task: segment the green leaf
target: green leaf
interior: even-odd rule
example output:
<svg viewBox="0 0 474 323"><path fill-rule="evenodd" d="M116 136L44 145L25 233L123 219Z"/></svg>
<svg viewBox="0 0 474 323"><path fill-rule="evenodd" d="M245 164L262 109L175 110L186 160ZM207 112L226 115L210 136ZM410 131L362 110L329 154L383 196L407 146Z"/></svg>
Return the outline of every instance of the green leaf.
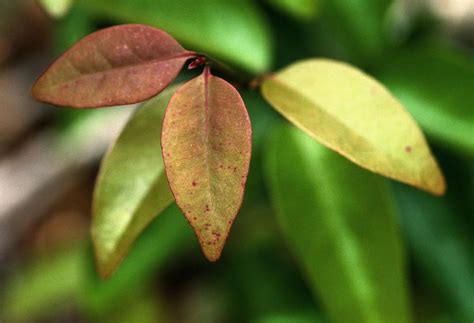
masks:
<svg viewBox="0 0 474 323"><path fill-rule="evenodd" d="M445 197L443 199L435 198L421 192L394 184L394 189L401 215L403 230L414 257L414 264L418 267L426 281L442 294L447 303L458 313L458 322L469 321L474 317L474 257L472 232L466 222L463 222L459 206L454 204Z"/></svg>
<svg viewBox="0 0 474 323"><path fill-rule="evenodd" d="M55 18L58 18L62 17L68 13L68 12L71 8L73 4L74 0L37 0L38 2L45 10L49 15Z"/></svg>
<svg viewBox="0 0 474 323"><path fill-rule="evenodd" d="M161 126L166 105L177 87L173 87L167 90L153 100L148 102L135 113L105 157L97 181L94 202L92 233L95 247L97 266L101 275L105 277L110 275L116 268L129 249L135 239L150 222L155 217L169 205L173 200L166 178L161 153L160 141L161 135Z"/></svg>
<svg viewBox="0 0 474 323"><path fill-rule="evenodd" d="M216 261L221 253L233 222L241 206L250 163L251 149L251 125L244 103L236 89L225 81L210 74L207 66L202 75L188 82L178 90L169 103L163 125L162 141L163 157L170 186L178 205L195 231L205 255L211 261Z"/></svg>
<svg viewBox="0 0 474 323"><path fill-rule="evenodd" d="M381 79L397 96L419 123L430 137L465 154L474 155L474 60L450 48L430 45L423 47L414 48L400 52L388 59L379 73Z"/></svg>
<svg viewBox="0 0 474 323"><path fill-rule="evenodd" d="M232 64L253 73L260 73L269 69L272 59L272 42L269 25L263 14L254 2L247 0L233 1L211 0L182 0L178 1L160 0L80 0L77 2L92 10L104 14L121 22L130 23L141 23L151 25L167 31L182 43L188 47Z"/></svg>
<svg viewBox="0 0 474 323"><path fill-rule="evenodd" d="M319 6L319 0L266 0L271 4L280 10L288 13L288 14L305 21L314 18Z"/></svg>
<svg viewBox="0 0 474 323"><path fill-rule="evenodd" d="M295 128L287 126L278 128L270 138L266 158L267 179L271 198L276 209L281 228L307 277L313 290L325 307L331 320L335 322L409 322L411 317L407 296L403 251L396 221L394 215L392 201L383 180L359 168L315 142L309 137Z"/></svg>
<svg viewBox="0 0 474 323"><path fill-rule="evenodd" d="M33 88L33 96L40 101L57 105L86 108L131 104L149 99L163 90L177 77L186 60L196 55L183 49L171 36L160 30L142 25L121 25L102 30L89 35L83 39L57 59L37 81Z"/></svg>
<svg viewBox="0 0 474 323"><path fill-rule="evenodd" d="M262 86L262 94L281 114L312 137L360 166L380 174L437 194L443 194L445 190L444 178L436 162L433 157L422 133L415 122L398 101L382 86L374 79L353 67L334 61L322 59L312 59L293 64L277 74L266 79Z"/></svg>

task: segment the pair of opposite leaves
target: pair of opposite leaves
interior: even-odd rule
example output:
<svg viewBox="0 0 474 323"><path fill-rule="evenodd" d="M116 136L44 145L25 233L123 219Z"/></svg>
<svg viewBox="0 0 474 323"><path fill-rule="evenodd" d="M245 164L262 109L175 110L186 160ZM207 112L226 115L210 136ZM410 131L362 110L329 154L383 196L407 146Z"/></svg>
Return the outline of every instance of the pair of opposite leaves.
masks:
<svg viewBox="0 0 474 323"><path fill-rule="evenodd" d="M272 106L290 121L324 145L338 152L355 163L374 172L418 187L436 194L443 194L445 187L443 176L432 156L422 133L414 121L392 95L376 81L354 68L338 62L322 59L312 59L294 64L273 76L267 77L262 84L262 93ZM219 258L233 221L241 205L251 157L251 125L244 103L236 89L226 81L212 75L206 65L202 74L179 88L169 101L164 118L161 137L162 155L169 184L177 204L194 229L207 258L213 262ZM33 94L38 100L52 104L80 108L91 108L129 104L144 101L160 93L175 79L187 60L192 58L199 59L199 55L184 49L169 35L158 29L142 25L120 25L96 32L86 37L56 60L33 86ZM96 248L107 250L107 246L96 246L107 243L107 229L104 237L95 237ZM102 216L94 213L95 218Z"/></svg>

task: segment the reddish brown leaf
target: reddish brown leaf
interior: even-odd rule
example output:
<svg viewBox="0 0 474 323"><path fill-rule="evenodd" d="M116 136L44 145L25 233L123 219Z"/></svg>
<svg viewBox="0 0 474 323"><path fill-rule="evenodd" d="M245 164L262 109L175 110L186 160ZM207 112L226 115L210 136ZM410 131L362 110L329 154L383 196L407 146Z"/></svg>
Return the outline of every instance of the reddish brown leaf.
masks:
<svg viewBox="0 0 474 323"><path fill-rule="evenodd" d="M251 125L245 106L237 90L227 82L210 74L207 67L203 74L182 86L172 98L167 108L164 120L162 138L162 149L166 172L176 202L194 229L196 233L204 253L210 261L215 261L219 258L234 219L238 212L242 202L249 167L251 152Z"/></svg>
<svg viewBox="0 0 474 323"><path fill-rule="evenodd" d="M33 96L38 100L52 104L80 108L90 108L106 106L130 104L146 100L160 92L175 79L187 59L197 55L182 48L170 35L161 30L143 25L130 24L112 27L91 34L83 39L57 59L37 81L33 88Z"/></svg>

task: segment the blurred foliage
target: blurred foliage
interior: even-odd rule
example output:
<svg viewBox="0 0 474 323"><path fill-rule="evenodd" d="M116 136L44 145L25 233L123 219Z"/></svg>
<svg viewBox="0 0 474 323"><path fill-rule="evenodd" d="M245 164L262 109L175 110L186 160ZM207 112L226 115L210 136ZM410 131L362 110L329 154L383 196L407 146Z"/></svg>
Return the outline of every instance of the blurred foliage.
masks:
<svg viewBox="0 0 474 323"><path fill-rule="evenodd" d="M304 21L311 20L316 15L318 8L319 4L319 0L266 0L271 4L275 6L279 10Z"/></svg>
<svg viewBox="0 0 474 323"><path fill-rule="evenodd" d="M44 255L28 254L0 277L0 319L4 322L68 321L114 322L294 322L353 321L369 312L397 322L406 322L412 317L414 322L469 322L474 318L474 261L472 233L474 229L474 49L466 46L474 37L470 29L462 42L446 30L440 31L440 22L427 11L423 16L412 15L405 29L388 19L395 1L383 0L326 0L312 1L256 0L234 1L206 0L139 0L135 1L77 0L69 12L52 24L51 57L63 51L80 38L98 28L124 22L146 23L163 28L191 49L208 53L223 64L254 76L303 58L323 56L353 63L384 82L423 128L447 178L448 194L440 199L396 183L387 192L384 181L311 144L293 133L284 132L270 142L267 138L282 122L259 94L236 81L248 108L253 127L253 156L245 201L221 260L215 264L208 264L200 253L191 229L174 204L154 220L136 242L117 272L108 280L102 281L95 271L92 248L86 242L53 247ZM106 127L99 111L64 111L54 121L59 149L73 149L81 136L85 136L91 127ZM265 168L267 150L278 151L269 169ZM338 312L337 306L348 301L351 313ZM342 245L347 247L349 260L337 257ZM0 0L2 17L8 16L4 2ZM394 31L403 30L403 37L393 37ZM348 261L356 254L357 262ZM330 220L340 225L329 226Z"/></svg>
<svg viewBox="0 0 474 323"><path fill-rule="evenodd" d="M47 12L49 14L53 17L58 18L64 16L69 10L73 4L73 0L37 0Z"/></svg>
<svg viewBox="0 0 474 323"><path fill-rule="evenodd" d="M173 257L174 261L193 247L192 232L180 215L176 206L172 206L154 222L142 234L116 274L110 280L101 280L95 271L92 253L92 248L83 244L68 246L63 250L53 250L50 254L30 262L27 267L16 271L15 276L11 278L7 285L5 301L1 302L2 316L13 322L33 320L38 317L46 318L53 314L50 309L58 304L65 304L55 309L57 314L62 312L64 306L78 307L82 316L96 320L100 322L104 315L120 317L119 310L128 313L130 302L139 306L145 306L149 301L145 298L145 303L140 303L135 300L145 292L152 292L147 287L158 270L164 267ZM136 312L130 309L130 313Z"/></svg>
<svg viewBox="0 0 474 323"><path fill-rule="evenodd" d="M405 48L395 52L385 59L379 73L381 78L419 122L428 135L448 148L456 149L462 154L469 154L474 157L474 136L473 132L474 118L474 58L451 46L439 44L423 44Z"/></svg>

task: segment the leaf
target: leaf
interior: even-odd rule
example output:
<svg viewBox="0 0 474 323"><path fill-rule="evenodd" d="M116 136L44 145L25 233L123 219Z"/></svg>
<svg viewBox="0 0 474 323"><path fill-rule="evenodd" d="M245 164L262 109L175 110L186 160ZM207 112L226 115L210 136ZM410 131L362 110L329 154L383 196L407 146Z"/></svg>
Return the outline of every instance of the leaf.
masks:
<svg viewBox="0 0 474 323"><path fill-rule="evenodd" d="M162 141L163 157L170 186L178 205L194 229L205 254L210 261L215 261L219 258L233 222L241 205L248 173L251 153L251 125L245 106L237 90L227 82L210 74L207 67L202 75L190 81L181 87L172 98L167 108L163 124Z"/></svg>
<svg viewBox="0 0 474 323"><path fill-rule="evenodd" d="M113 272L126 254L136 238L150 222L155 217L173 202L173 198L168 186L162 159L160 142L162 122L165 108L172 94L176 91L176 86L167 90L153 100L148 102L135 113L105 157L98 177L94 197L92 236L94 243L98 270L102 276L107 277Z"/></svg>
<svg viewBox="0 0 474 323"><path fill-rule="evenodd" d="M467 222L463 222L457 198L455 199L456 205L446 197L441 199L432 197L426 194L398 185L394 185L394 190L400 211L402 227L407 241L413 254L414 265L418 267L422 275L433 288L432 292L441 292L446 302L456 311L459 316L455 321L470 321L474 315L474 255L472 233Z"/></svg>
<svg viewBox="0 0 474 323"><path fill-rule="evenodd" d="M57 105L85 108L130 104L146 100L159 93L175 79L187 59L192 58L195 54L184 49L170 36L161 30L142 25L121 25L102 30L89 35L82 40L56 60L38 80L33 87L33 94L35 98L41 101Z"/></svg>
<svg viewBox="0 0 474 323"><path fill-rule="evenodd" d="M282 231L309 281L310 286L326 308L332 322L409 322L411 314L408 303L401 241L393 210L393 204L384 181L380 178L361 169L316 143L303 133L292 127L278 127L268 141L266 158L266 176L270 191L270 197L275 207Z"/></svg>
<svg viewBox="0 0 474 323"><path fill-rule="evenodd" d="M374 79L349 65L325 59L312 59L296 63L264 81L262 88L263 96L284 116L315 139L359 165L374 172L412 185L436 194L444 194L445 184L443 176L427 145L425 138L415 122L394 97Z"/></svg>
<svg viewBox="0 0 474 323"><path fill-rule="evenodd" d="M266 0L278 9L288 13L289 14L304 21L311 20L315 15L318 9L319 5L319 0Z"/></svg>
<svg viewBox="0 0 474 323"><path fill-rule="evenodd" d="M162 29L168 32L183 44L195 50L237 66L249 72L257 74L269 70L272 59L272 39L271 28L263 13L253 1L246 0L234 1L210 0L182 0L178 1L160 0L79 0L77 3L92 11L103 14L118 21L128 23L141 23L151 25Z"/></svg>
<svg viewBox="0 0 474 323"><path fill-rule="evenodd" d="M474 155L474 60L448 47L429 45L399 52L391 58L388 58L378 74L383 82L397 95L430 137L447 146L456 149L464 154Z"/></svg>
<svg viewBox="0 0 474 323"><path fill-rule="evenodd" d="M73 4L74 0L37 0L38 2L51 17L58 18L62 17L66 15L71 8Z"/></svg>

